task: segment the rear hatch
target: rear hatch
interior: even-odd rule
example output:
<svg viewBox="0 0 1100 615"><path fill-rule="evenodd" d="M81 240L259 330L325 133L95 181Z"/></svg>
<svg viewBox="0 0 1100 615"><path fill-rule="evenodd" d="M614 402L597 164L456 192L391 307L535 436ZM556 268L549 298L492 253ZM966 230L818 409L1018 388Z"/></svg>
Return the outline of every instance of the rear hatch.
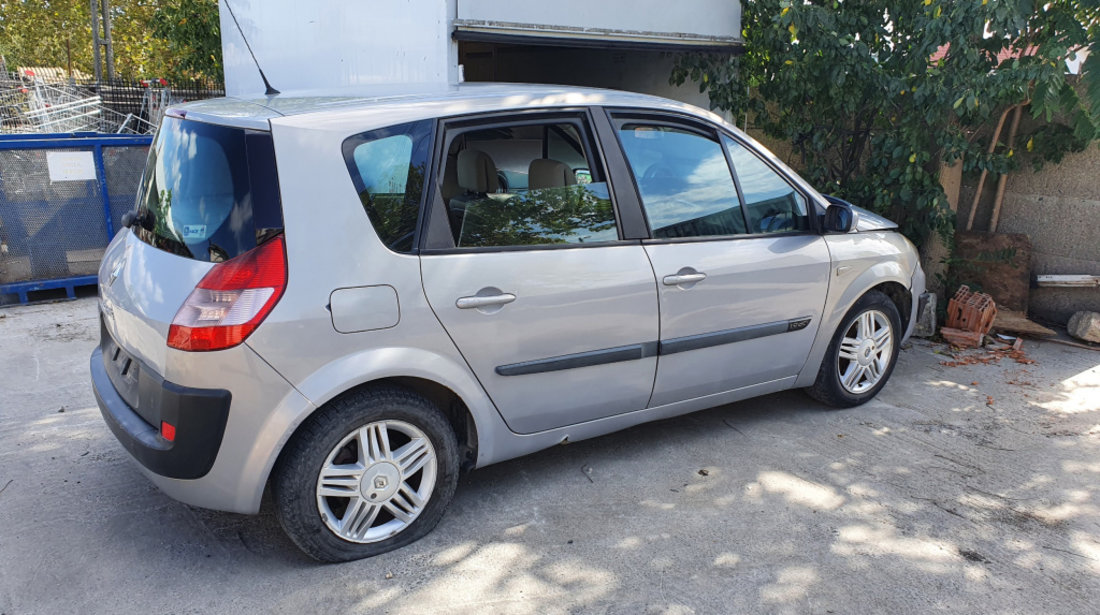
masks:
<svg viewBox="0 0 1100 615"><path fill-rule="evenodd" d="M129 370L127 359L136 359L163 377L167 377L168 335L174 318L205 275L219 263L239 257L282 233L283 222L271 132L216 124L170 116L165 118L151 147L137 201L136 216L130 227L117 235L103 258L99 278L105 361L114 360L116 369L107 368L121 394L124 383L116 376Z"/></svg>

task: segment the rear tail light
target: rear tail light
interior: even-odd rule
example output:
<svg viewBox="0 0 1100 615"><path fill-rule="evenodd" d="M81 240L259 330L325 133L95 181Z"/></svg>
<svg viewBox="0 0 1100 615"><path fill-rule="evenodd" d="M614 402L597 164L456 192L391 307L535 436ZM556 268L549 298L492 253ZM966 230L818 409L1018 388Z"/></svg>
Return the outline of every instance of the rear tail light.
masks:
<svg viewBox="0 0 1100 615"><path fill-rule="evenodd" d="M190 294L173 319L168 336L168 347L188 351L210 351L230 348L243 342L267 316L283 294L287 279L287 270L284 238L280 235L235 258L215 265L204 277Z"/></svg>

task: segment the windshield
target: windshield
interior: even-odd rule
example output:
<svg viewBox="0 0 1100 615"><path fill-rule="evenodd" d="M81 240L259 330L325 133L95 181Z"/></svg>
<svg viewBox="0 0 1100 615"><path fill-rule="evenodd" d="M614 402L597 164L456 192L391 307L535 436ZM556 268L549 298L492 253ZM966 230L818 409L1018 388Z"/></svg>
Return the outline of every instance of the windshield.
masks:
<svg viewBox="0 0 1100 615"><path fill-rule="evenodd" d="M220 262L246 252L282 230L283 225L273 145L270 133L208 124L166 116L150 151L137 201L138 211L133 230L140 239L158 248L196 260Z"/></svg>

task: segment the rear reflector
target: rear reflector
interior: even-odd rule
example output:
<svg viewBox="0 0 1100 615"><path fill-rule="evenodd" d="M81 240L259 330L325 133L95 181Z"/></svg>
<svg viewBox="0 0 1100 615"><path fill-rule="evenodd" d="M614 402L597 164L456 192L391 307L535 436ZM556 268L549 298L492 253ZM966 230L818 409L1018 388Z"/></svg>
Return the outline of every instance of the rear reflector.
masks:
<svg viewBox="0 0 1100 615"><path fill-rule="evenodd" d="M173 319L168 336L168 346L185 351L211 351L233 347L243 342L265 318L281 297L286 286L287 270L284 237L280 235L235 258L215 265L204 277L188 297Z"/></svg>
<svg viewBox="0 0 1100 615"><path fill-rule="evenodd" d="M170 442L174 441L176 433L176 429L174 425L162 421L161 428L161 434L164 439Z"/></svg>

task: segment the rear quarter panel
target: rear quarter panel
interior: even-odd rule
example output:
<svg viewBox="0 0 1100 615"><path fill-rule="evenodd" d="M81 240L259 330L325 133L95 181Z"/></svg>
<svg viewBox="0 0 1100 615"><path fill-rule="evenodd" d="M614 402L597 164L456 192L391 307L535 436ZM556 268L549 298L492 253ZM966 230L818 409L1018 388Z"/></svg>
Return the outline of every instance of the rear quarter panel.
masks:
<svg viewBox="0 0 1100 615"><path fill-rule="evenodd" d="M506 430L502 419L433 313L423 294L419 257L390 252L377 237L357 195L341 151L342 141L351 134L344 128L332 128L318 123L295 124L295 118L271 121L283 203L289 281L285 295L247 343L312 403L293 416L279 417L278 422L286 432L278 447L270 452L268 471L285 441L309 413L341 393L360 384L392 376L422 377L448 387L466 402L480 435ZM342 334L335 329L329 303L334 289L389 285L397 294L398 320L393 327ZM479 443L479 461L491 452L491 444L487 437Z"/></svg>

